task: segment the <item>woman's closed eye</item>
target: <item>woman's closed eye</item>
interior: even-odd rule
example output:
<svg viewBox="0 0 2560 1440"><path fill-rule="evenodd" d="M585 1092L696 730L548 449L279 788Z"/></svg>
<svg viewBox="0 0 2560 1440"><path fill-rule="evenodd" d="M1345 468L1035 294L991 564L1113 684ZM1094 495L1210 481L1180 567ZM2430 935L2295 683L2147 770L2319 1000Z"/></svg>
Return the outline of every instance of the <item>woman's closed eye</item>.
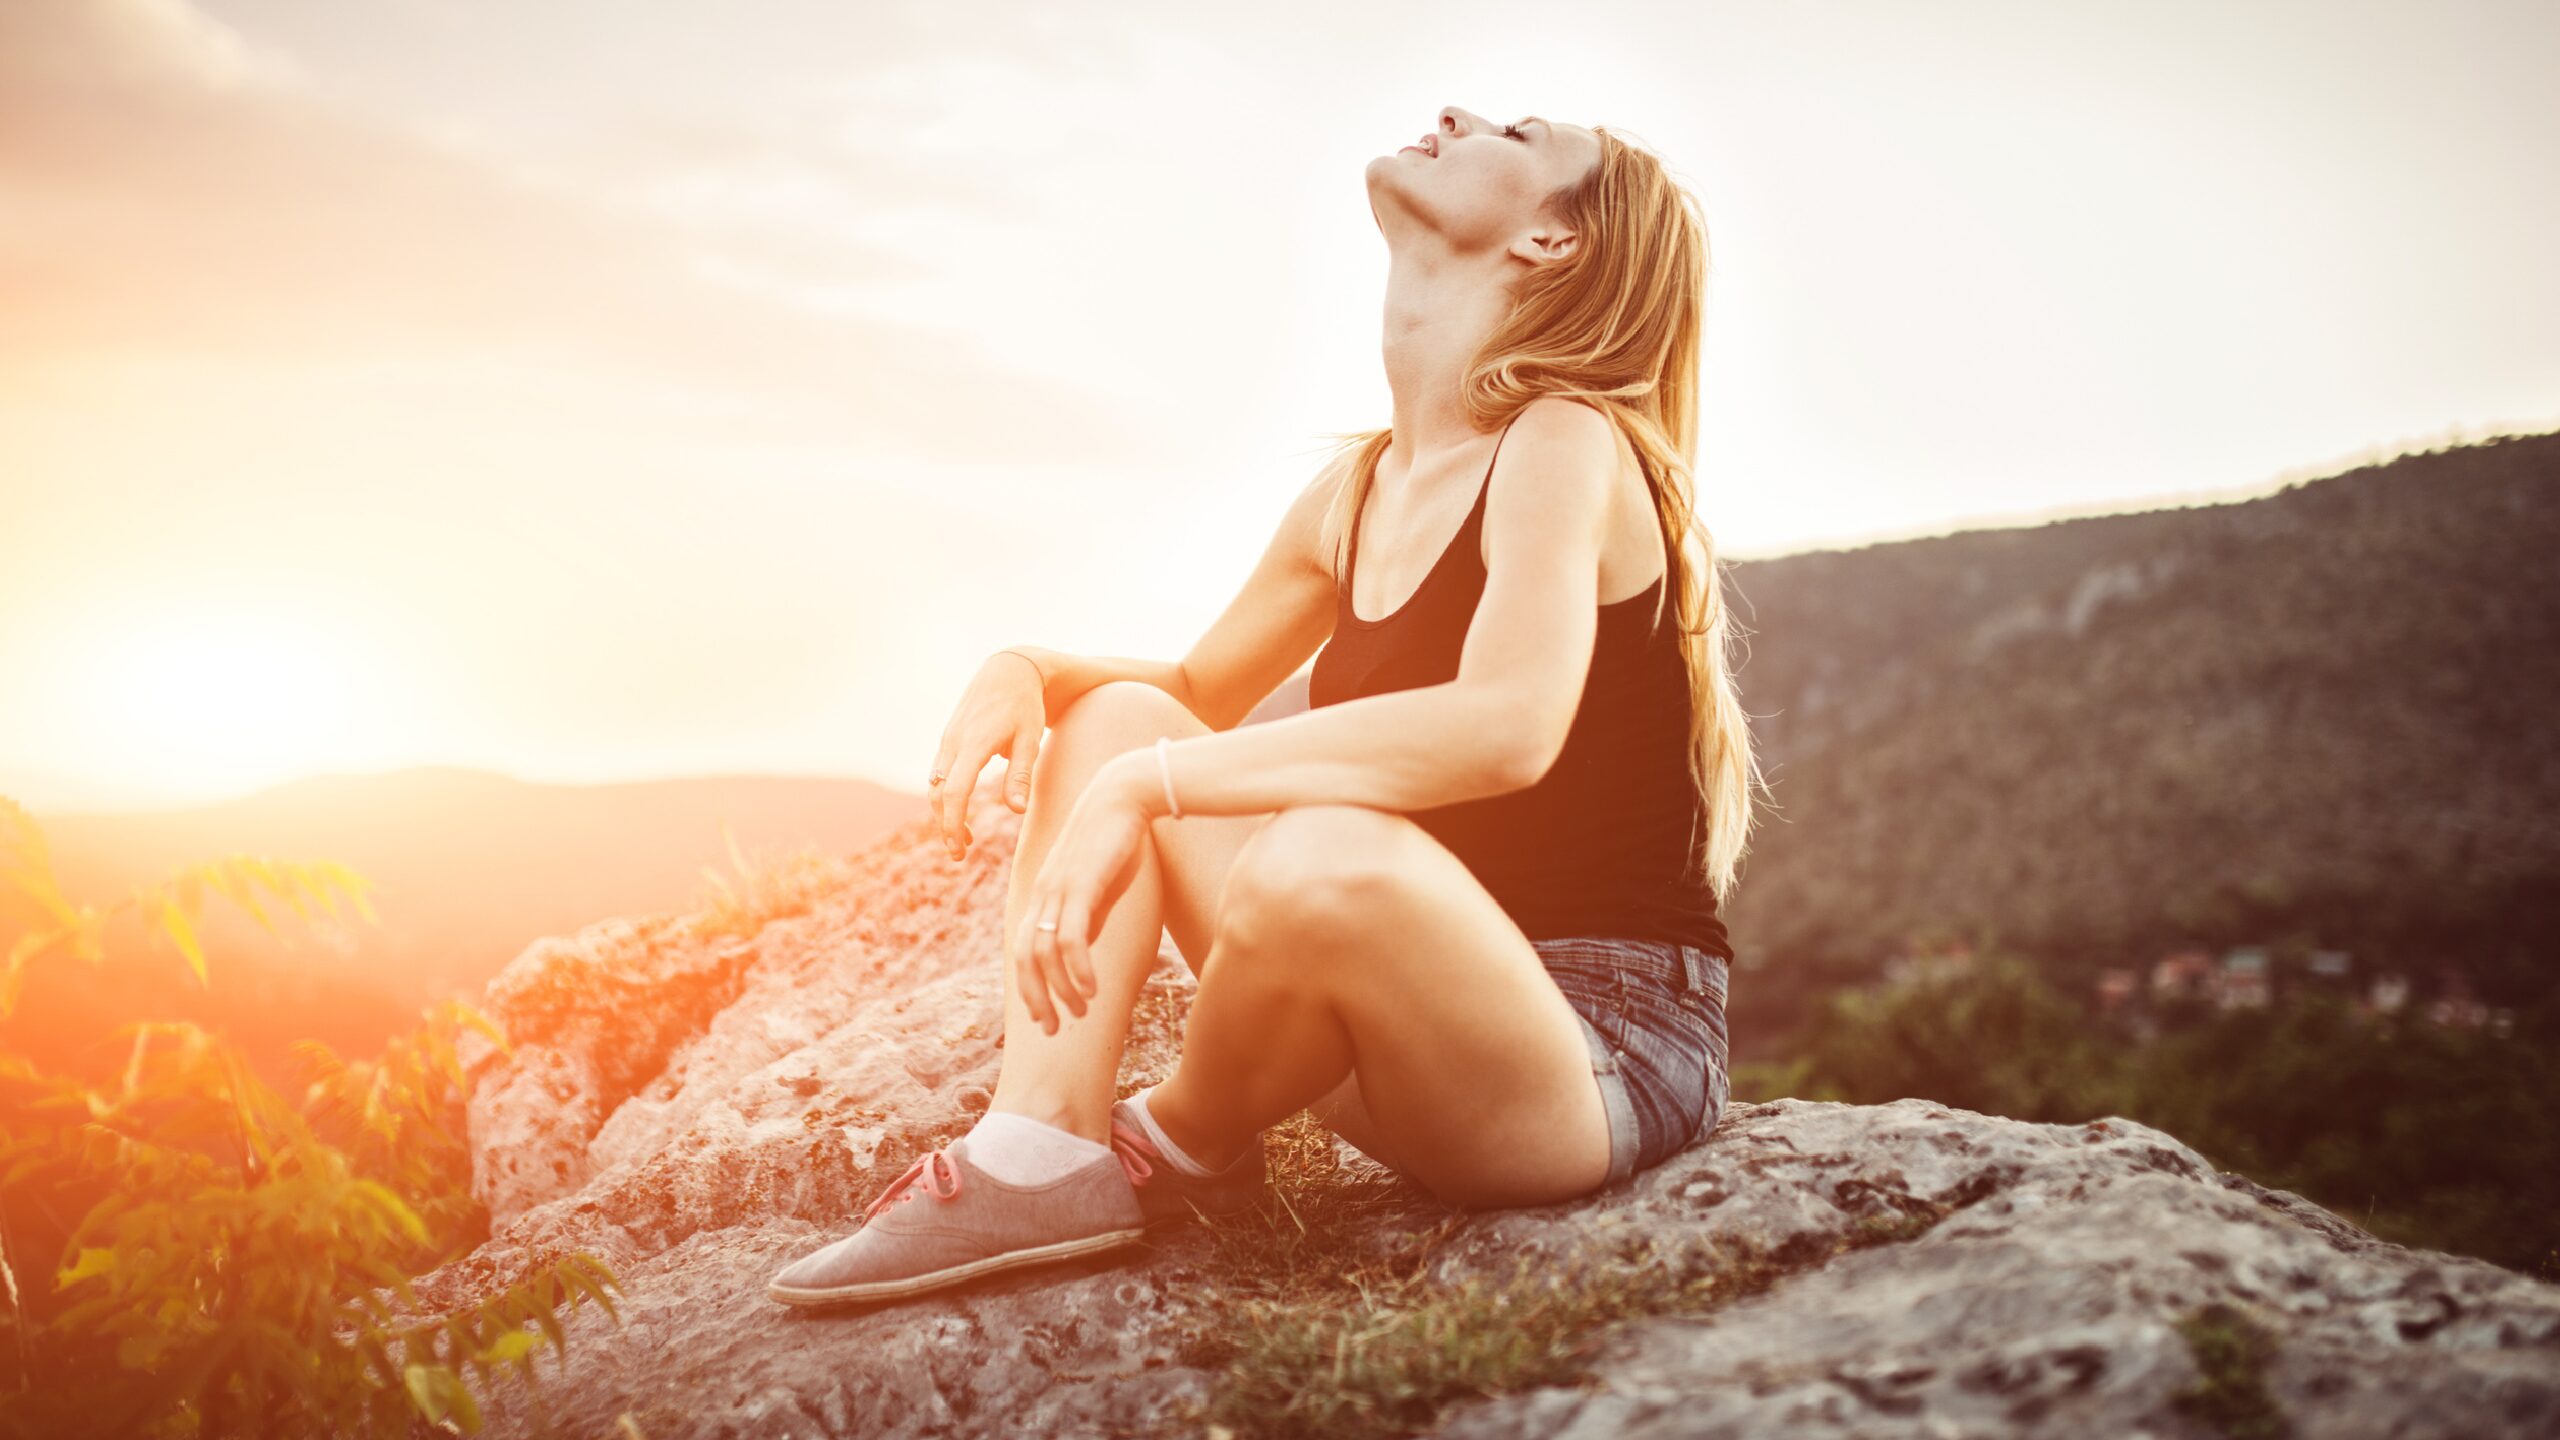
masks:
<svg viewBox="0 0 2560 1440"><path fill-rule="evenodd" d="M1526 141L1528 137L1521 130L1517 124L1511 124L1504 127L1499 133L1507 137Z"/></svg>

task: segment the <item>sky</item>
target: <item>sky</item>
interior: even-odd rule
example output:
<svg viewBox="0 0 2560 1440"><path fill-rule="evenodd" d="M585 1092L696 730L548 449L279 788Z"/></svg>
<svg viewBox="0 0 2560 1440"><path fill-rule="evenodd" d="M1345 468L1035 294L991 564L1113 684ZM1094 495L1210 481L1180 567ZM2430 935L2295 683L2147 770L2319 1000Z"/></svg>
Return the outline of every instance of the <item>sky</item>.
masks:
<svg viewBox="0 0 2560 1440"><path fill-rule="evenodd" d="M0 8L0 792L38 810L114 810L218 799L303 775L451 763L570 783L737 772L857 776L918 792L951 709L979 663L1005 645L1178 658L1229 602L1335 433L1386 422L1379 330L1386 256L1364 193L1364 167L1430 129L1441 106L1605 125L1661 155L1700 198L1711 240L1698 504L1723 559L2246 495L2401 449L2560 425L2560 86L2560 6L2524 4L1209 4L567 0L10 0Z"/></svg>

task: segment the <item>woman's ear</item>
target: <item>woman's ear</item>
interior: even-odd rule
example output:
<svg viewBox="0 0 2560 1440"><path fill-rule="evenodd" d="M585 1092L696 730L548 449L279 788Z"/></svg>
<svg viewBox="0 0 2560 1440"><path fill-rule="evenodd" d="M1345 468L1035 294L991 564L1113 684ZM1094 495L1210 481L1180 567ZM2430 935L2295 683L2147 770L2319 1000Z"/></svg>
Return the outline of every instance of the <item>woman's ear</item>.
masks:
<svg viewBox="0 0 2560 1440"><path fill-rule="evenodd" d="M1549 264L1569 258L1578 248L1578 236L1569 229L1551 227L1529 232L1513 243L1509 252L1531 265Z"/></svg>

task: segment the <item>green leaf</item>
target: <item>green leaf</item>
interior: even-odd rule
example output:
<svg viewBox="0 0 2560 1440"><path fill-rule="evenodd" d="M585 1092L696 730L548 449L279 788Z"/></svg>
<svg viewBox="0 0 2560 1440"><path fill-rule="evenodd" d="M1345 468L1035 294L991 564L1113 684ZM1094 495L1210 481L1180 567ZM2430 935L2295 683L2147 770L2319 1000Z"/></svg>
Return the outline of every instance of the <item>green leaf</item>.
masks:
<svg viewBox="0 0 2560 1440"><path fill-rule="evenodd" d="M245 857L233 856L216 862L210 873L212 881L222 893L249 912L260 926L272 934L277 932L272 918L257 898L254 879Z"/></svg>
<svg viewBox="0 0 2560 1440"><path fill-rule="evenodd" d="M550 1341L555 1349L565 1354L566 1344L565 1331L554 1308L538 1305L533 1308L531 1317Z"/></svg>
<svg viewBox="0 0 2560 1440"><path fill-rule="evenodd" d="M452 1418L466 1434L476 1433L483 1427L483 1419L477 1401L458 1376L449 1371L445 1373L448 1387L447 1399Z"/></svg>
<svg viewBox="0 0 2560 1440"><path fill-rule="evenodd" d="M162 897L158 899L158 914L163 928L172 936L187 959L200 984L209 985L206 960L191 923L176 903Z"/></svg>
<svg viewBox="0 0 2560 1440"><path fill-rule="evenodd" d="M361 1180L356 1183L358 1190L372 1200L414 1242L423 1245L431 1243L431 1236L413 1209L396 1194L380 1183L368 1180Z"/></svg>
<svg viewBox="0 0 2560 1440"><path fill-rule="evenodd" d="M378 924L378 917L367 899L367 892L371 887L370 881L340 862L325 860L314 863L314 870L348 894L359 914L367 921Z"/></svg>
<svg viewBox="0 0 2560 1440"><path fill-rule="evenodd" d="M6 873L6 878L63 926L68 927L74 919L76 913L48 872L13 869Z"/></svg>
<svg viewBox="0 0 2560 1440"><path fill-rule="evenodd" d="M441 1392L435 1384L435 1375L451 1373L423 1365L410 1364L404 1373L406 1387L417 1410L432 1422L441 1423L445 1418Z"/></svg>
<svg viewBox="0 0 2560 1440"><path fill-rule="evenodd" d="M32 931L20 938L12 948L6 964L13 970L31 962L55 944L60 938L69 933L70 927L66 925L40 931Z"/></svg>
<svg viewBox="0 0 2560 1440"><path fill-rule="evenodd" d="M313 864L306 862L290 862L287 866L287 873L293 886L321 904L326 914L335 919L338 913L336 898L324 882Z"/></svg>
<svg viewBox="0 0 2560 1440"><path fill-rule="evenodd" d="M453 1010L462 1023L482 1034L504 1052L510 1048L507 1038L497 1025L476 1009L460 1001L454 1001Z"/></svg>
<svg viewBox="0 0 2560 1440"><path fill-rule="evenodd" d="M64 1288L87 1278L108 1273L116 1268L118 1258L114 1250L106 1248L82 1248L72 1265L61 1269L57 1275L57 1289Z"/></svg>
<svg viewBox="0 0 2560 1440"><path fill-rule="evenodd" d="M301 893L285 876L274 859L262 857L244 857L243 862L247 872L263 884L269 891L282 897L290 904L297 916L307 921L312 916Z"/></svg>
<svg viewBox="0 0 2560 1440"><path fill-rule="evenodd" d="M564 1273L565 1282L574 1289L576 1298L574 1303L581 1304L592 1301L600 1306L618 1322L618 1316L614 1311L613 1302L590 1276L574 1271Z"/></svg>
<svg viewBox="0 0 2560 1440"><path fill-rule="evenodd" d="M608 1265L590 1254L582 1251L571 1254L563 1263L563 1272L567 1279L584 1294L592 1298L619 1324L618 1310L608 1291L621 1289L620 1282Z"/></svg>
<svg viewBox="0 0 2560 1440"><path fill-rule="evenodd" d="M398 1375L379 1331L366 1330L357 1336L357 1351L369 1368L387 1384L392 1382Z"/></svg>

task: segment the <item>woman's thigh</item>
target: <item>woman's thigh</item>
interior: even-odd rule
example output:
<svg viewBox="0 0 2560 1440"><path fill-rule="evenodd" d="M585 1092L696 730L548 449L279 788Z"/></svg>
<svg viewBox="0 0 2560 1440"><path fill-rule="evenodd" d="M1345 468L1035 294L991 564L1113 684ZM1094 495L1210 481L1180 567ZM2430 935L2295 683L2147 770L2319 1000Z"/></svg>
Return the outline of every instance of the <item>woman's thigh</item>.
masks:
<svg viewBox="0 0 2560 1440"><path fill-rule="evenodd" d="M1590 1193L1605 1180L1611 1163L1610 1124L1582 1021L1524 934L1460 859L1408 817L1367 807L1317 804L1282 811L1256 836L1225 889L1228 904L1242 906L1240 941L1252 961L1321 986L1352 1040L1357 1113L1342 1089L1310 1107L1368 1130L1367 1138L1335 1127L1356 1146L1403 1171L1447 1203L1471 1209L1551 1203Z"/></svg>

